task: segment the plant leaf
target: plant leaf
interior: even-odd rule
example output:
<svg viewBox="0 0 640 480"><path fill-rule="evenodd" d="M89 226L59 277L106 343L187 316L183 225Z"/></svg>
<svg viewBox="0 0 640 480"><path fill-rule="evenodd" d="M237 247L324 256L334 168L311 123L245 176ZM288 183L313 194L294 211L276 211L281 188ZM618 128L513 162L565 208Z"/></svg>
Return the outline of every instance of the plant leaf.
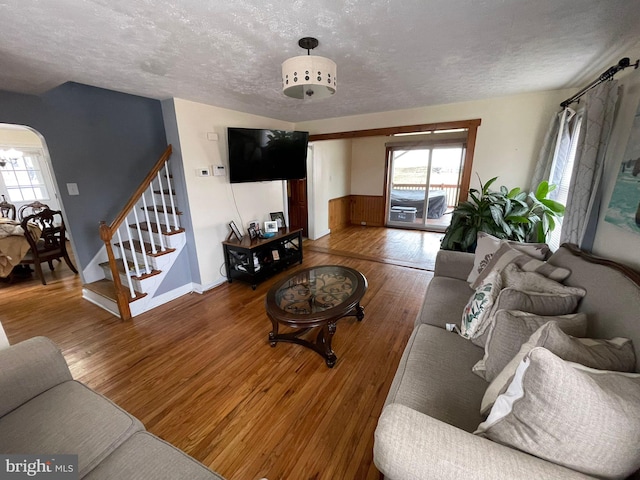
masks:
<svg viewBox="0 0 640 480"><path fill-rule="evenodd" d="M546 181L542 181L538 186L535 193L535 198L539 199L543 199L547 196L550 191L549 187L549 183Z"/></svg>

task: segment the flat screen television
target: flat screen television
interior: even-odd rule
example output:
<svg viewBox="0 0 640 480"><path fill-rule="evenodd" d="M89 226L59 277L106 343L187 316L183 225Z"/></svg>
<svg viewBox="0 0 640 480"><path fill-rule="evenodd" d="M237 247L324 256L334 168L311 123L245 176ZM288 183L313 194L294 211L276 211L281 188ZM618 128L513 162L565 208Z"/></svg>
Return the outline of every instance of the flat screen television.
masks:
<svg viewBox="0 0 640 480"><path fill-rule="evenodd" d="M306 177L306 164L309 132L258 129L240 128L228 128L229 172L230 183L258 182L262 181L302 179Z"/></svg>

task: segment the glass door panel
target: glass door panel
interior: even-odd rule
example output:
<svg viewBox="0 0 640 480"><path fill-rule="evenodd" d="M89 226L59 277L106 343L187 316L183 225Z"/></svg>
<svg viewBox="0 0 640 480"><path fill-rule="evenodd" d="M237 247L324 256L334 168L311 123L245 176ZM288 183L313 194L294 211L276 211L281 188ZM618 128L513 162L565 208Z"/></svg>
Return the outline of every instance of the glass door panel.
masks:
<svg viewBox="0 0 640 480"><path fill-rule="evenodd" d="M392 148L390 152L389 197L389 209L387 219L389 225L409 227L419 227L424 224L425 205L427 200L425 194L428 183L429 167L431 151L425 148L415 149Z"/></svg>
<svg viewBox="0 0 640 480"><path fill-rule="evenodd" d="M444 231L449 224L451 216L449 214L457 203L459 192L464 154L464 145L457 143L452 145L438 146L426 146L405 148L401 147L393 147L389 149L388 199L387 225L391 226L439 231Z"/></svg>

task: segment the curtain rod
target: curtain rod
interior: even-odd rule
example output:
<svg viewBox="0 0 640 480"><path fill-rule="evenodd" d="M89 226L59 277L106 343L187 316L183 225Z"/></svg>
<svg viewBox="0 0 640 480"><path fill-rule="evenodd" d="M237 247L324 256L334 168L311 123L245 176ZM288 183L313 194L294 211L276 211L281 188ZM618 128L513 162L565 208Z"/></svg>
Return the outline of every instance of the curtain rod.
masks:
<svg viewBox="0 0 640 480"><path fill-rule="evenodd" d="M630 66L632 66L636 69L639 67L640 61L639 59L632 65L631 65L629 57L625 57L620 60L617 65L611 67L600 75L598 78L571 97L560 104L562 108L567 108L570 104L575 102L586 93L593 88L604 82L613 78L616 73Z"/></svg>

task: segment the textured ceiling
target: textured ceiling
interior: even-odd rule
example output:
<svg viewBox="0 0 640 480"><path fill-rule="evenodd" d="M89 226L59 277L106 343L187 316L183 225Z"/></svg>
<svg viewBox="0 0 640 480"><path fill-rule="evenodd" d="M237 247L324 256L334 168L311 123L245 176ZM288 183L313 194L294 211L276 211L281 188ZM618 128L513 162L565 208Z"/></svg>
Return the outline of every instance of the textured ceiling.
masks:
<svg viewBox="0 0 640 480"><path fill-rule="evenodd" d="M176 97L293 122L464 101L543 90L583 86L622 57L640 55L640 0L260 0L0 0L0 89L37 95L68 80L158 99ZM298 38L315 35L321 43L314 53L331 58L337 63L338 92L332 98L307 101L289 99L281 93L280 63L288 57L306 53L297 46Z"/></svg>

